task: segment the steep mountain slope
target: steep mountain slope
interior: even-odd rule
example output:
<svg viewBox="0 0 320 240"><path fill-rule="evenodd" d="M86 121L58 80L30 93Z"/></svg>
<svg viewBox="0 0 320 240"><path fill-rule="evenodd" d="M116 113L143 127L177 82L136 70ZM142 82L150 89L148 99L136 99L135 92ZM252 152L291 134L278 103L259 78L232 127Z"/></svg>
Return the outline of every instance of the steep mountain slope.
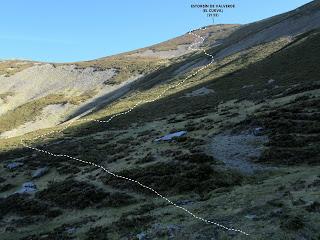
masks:
<svg viewBox="0 0 320 240"><path fill-rule="evenodd" d="M20 135L33 130L54 126L64 121L75 117L79 118L101 108L115 100L141 87L151 87L168 79L178 77L189 72L198 67L208 63L210 59L195 54L190 48L191 44L201 41L189 33L176 38L153 46L122 54L90 61L65 64L49 64L21 61L1 62L0 67L2 74L0 78L3 87L0 91L0 122L10 122L18 116L22 116L19 121L14 120L12 124L2 124L0 136L7 137ZM204 30L199 30L195 32L206 39L201 46L193 45L193 47L208 48L210 53L218 60L260 44L272 41L281 38L287 38L290 42L295 36L320 26L319 0L317 0L290 12L273 17L265 20L239 27L238 25L223 25L209 26ZM55 113L49 119L46 107ZM41 108L31 107L38 104Z"/></svg>
<svg viewBox="0 0 320 240"><path fill-rule="evenodd" d="M130 91L132 83L144 81L145 76L170 64L180 62L179 58L174 57L193 52L189 46L196 41L201 41L193 36L186 34L180 37L147 48L91 61L63 64L41 63L22 61L0 61L0 79L2 86L0 90L0 117L2 137L20 135L40 128L51 127L65 120L69 115L76 116L87 113L99 106L103 106ZM205 31L200 30L195 31L206 39L206 44L214 44L231 33L238 26L232 25L209 26ZM48 119L48 108L55 116Z"/></svg>
<svg viewBox="0 0 320 240"><path fill-rule="evenodd" d="M314 1L287 13L282 14L251 24L245 25L232 34L230 36L225 42L221 51L217 55L217 57L222 57L245 49L252 46L266 42L274 40L280 37L293 37L313 29L320 27L320 14L319 10L320 6L320 0L314 0Z"/></svg>
<svg viewBox="0 0 320 240"><path fill-rule="evenodd" d="M150 47L138 50L133 52L133 55L137 56L146 56L167 57L177 57L191 51L188 48L191 44L195 42L194 35L186 34L170 40L159 44L154 45ZM223 24L219 25L215 25L209 26L202 30L197 30L193 32L206 39L201 45L202 46L212 47L212 46L221 44L226 37L227 37L235 30L239 27L239 25L233 24Z"/></svg>
<svg viewBox="0 0 320 240"><path fill-rule="evenodd" d="M320 58L320 27L292 37L281 34L279 38L256 43L222 58L202 69L203 64L210 62L210 58L201 52L188 53L153 71L138 81L132 82L130 91L110 103L101 106L84 117L47 129L40 129L24 135L23 143L30 147L25 149L18 137L0 140L0 227L3 239L86 239L240 239L304 239L311 240L319 238L320 146L320 125L318 120L320 112L320 73L318 69ZM79 69L86 74L98 74L92 70L96 61L55 67ZM201 218L221 224L226 227L239 229L251 235L205 223L180 209L184 208ZM154 192L142 187L134 181L150 187L172 201L176 207L166 201ZM66 96L54 95L47 100L52 106ZM308 8L310 12L319 11L315 1L295 12ZM218 46L213 42L209 52L218 54L224 43ZM20 111L10 116L11 122L20 117ZM170 133L183 135L167 141ZM48 103L36 102L40 109ZM106 64L102 70L109 69L111 62ZM127 110L141 102L134 110ZM122 56L117 56L112 60L116 61Z"/></svg>

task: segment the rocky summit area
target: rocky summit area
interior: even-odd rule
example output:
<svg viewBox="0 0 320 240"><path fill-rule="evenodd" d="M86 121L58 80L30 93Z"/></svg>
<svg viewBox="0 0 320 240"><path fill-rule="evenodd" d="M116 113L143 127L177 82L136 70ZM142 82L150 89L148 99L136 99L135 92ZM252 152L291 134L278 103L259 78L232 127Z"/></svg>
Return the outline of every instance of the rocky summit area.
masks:
<svg viewBox="0 0 320 240"><path fill-rule="evenodd" d="M89 61L68 63L48 63L18 60L0 61L0 240L42 240L169 239L262 240L267 239L320 240L320 1L315 0L292 11L247 25L225 24L208 26L156 45L116 55Z"/></svg>

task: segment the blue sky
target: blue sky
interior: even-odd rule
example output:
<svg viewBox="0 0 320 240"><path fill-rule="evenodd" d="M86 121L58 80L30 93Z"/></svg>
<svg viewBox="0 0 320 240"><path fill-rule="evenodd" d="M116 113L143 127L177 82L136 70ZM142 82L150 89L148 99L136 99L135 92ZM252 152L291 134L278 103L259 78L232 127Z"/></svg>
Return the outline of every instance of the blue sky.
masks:
<svg viewBox="0 0 320 240"><path fill-rule="evenodd" d="M198 9L191 9L190 4L235 4L237 8L226 10L214 23L239 23L244 24L259 20L291 10L311 1L307 0L270 0L266 1L250 0L143 0L53 0L49 1L37 0L5 0L1 2L0 27L0 59L10 59L14 58L56 62L67 62L93 59L147 46L178 36L192 29L211 24L213 19L208 18Z"/></svg>

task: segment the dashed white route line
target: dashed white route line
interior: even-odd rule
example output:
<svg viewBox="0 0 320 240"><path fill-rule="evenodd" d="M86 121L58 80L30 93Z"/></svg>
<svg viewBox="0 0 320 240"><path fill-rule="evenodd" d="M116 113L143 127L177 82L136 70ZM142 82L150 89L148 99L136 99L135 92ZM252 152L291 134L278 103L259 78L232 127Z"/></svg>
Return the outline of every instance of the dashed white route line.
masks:
<svg viewBox="0 0 320 240"><path fill-rule="evenodd" d="M135 105L124 112L118 113L112 116L107 120L100 120L87 118L83 119L72 120L66 123L65 122L66 126L59 130L55 130L38 136L31 139L21 139L21 143L24 147L43 153L47 154L54 157L63 157L67 158L89 165L96 167L101 169L107 173L117 178L123 179L137 184L144 188L149 190L175 207L182 210L194 218L204 222L208 224L212 224L223 229L228 231L232 231L241 233L245 235L249 235L248 233L239 229L228 227L217 222L205 219L196 215L187 209L183 207L176 204L166 197L162 195L152 188L145 185L136 180L125 177L114 173L102 166L94 163L77 158L71 156L66 154L57 154L44 150L27 145L23 140L35 140L51 134L61 132L71 126L73 122L80 121L93 121L101 123L109 123L113 119L119 116L127 114L140 105L144 103L148 103L156 101L164 94L169 90L177 87L185 82L185 81L194 76L209 66L214 62L214 56L208 53L203 49L204 54L210 57L211 59L210 63L200 68L192 74L188 76L178 83L165 89L155 98L151 100L139 101ZM197 50L193 48L194 45L203 43L205 39L201 36L189 31L188 33L196 37L202 39L198 42L193 43L188 47L193 50ZM206 28L203 28L204 31Z"/></svg>

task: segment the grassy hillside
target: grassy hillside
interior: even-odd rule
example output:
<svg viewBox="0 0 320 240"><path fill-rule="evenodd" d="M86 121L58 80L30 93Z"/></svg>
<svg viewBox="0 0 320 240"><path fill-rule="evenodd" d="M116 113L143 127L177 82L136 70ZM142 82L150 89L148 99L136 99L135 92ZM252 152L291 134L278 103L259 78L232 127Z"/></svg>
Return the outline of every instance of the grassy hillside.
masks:
<svg viewBox="0 0 320 240"><path fill-rule="evenodd" d="M137 185L115 178L96 168L63 157L59 158L18 147L10 150L19 139L2 140L0 153L1 163L0 210L2 221L0 225L4 239L138 239L140 233L153 239L208 239L213 236L217 239L295 239L299 237L306 239L319 239L319 148L319 74L317 69L320 53L320 31L316 30L300 36L292 42L286 38L256 46L218 61L177 88L173 86L198 69L191 69L177 76L173 73L188 61L206 60L201 54L186 55L180 62L157 70L158 82L150 81L150 85L144 85L136 92L87 117L106 120L110 115L127 110L140 100L153 99L167 87L173 87L154 103L145 103L128 114L115 119L108 124L80 122L65 130L34 142L33 146L56 153L69 155L99 164L118 174L130 177L156 189L176 203L205 218L250 232L250 237L219 229L198 221ZM254 151L246 145L236 148L238 154L246 154L248 166L259 166L260 171L251 174L230 167L229 163L217 157L221 151L232 151L237 145L231 140L226 147L222 145L218 152L213 151L212 144L216 136L226 136L231 139L252 137L252 149L261 149L262 155L250 156L245 151ZM30 196L13 194L9 198L4 197L21 188L21 184L31 180L37 185L37 192ZM170 142L154 142L156 138L180 130L187 130L187 135ZM49 171L41 178L32 179L31 175L37 168L46 166ZM14 161L25 163L15 170L8 170L5 165ZM194 91L203 88L213 90L203 95L192 95ZM260 134L269 141L265 142L258 141ZM264 129L256 135L252 133L259 127ZM49 130L28 134L32 137Z"/></svg>
<svg viewBox="0 0 320 240"><path fill-rule="evenodd" d="M191 91L202 85L200 84L214 84L217 86L231 90L229 85L219 78L232 74L236 71L247 67L250 65L267 57L271 54L277 51L289 43L286 39L282 39L250 49L249 51L236 54L217 62L184 83L177 88L173 87L178 83L197 70L197 68L191 70L181 76L170 78L175 70L169 67L169 74L165 69L157 75L157 83L164 81L168 75L170 80L147 89L143 90L136 94L135 93L110 105L107 109L102 110L94 115L94 117L104 116L123 111L141 100L151 100L155 98L167 88L172 87L169 91L165 92L161 100L156 102L151 105L147 105L150 109L151 113L143 117L145 119L150 117L154 118L159 117L164 114L179 113L181 108L185 108L185 111L192 111L192 109L187 109L191 106L182 103L186 100L182 97L187 91ZM211 96L205 96L207 102L213 101L217 103L223 100L231 99L237 96L231 95L223 89L216 89L218 90L216 94ZM231 83L236 85L233 91L236 94L242 94L238 89L242 87L238 81ZM198 103L198 101L194 101L189 104L201 104L204 106L207 104ZM173 94L180 92L178 96ZM178 64L175 68L179 68ZM213 102L210 103L214 106ZM143 105L143 111L145 110ZM246 82L243 83L245 86Z"/></svg>
<svg viewBox="0 0 320 240"><path fill-rule="evenodd" d="M221 25L208 27L205 31L197 30L206 39L201 47L214 56L227 48L237 46L238 42L257 37L258 41L247 41L244 47L224 57L216 58L214 62L203 69L212 60L201 51L189 52L178 57L168 57L143 55L146 51L156 52L175 51L195 40L187 34L169 41L136 51L90 61L50 65L54 72L56 66L77 65L72 71L82 70L79 75L88 70L81 86L85 86L90 76L102 76L102 81L108 76L114 76L107 81L117 85L133 77L144 76L130 86L130 91L115 101L73 122L65 129L63 124L50 128L33 131L20 137L0 139L0 223L1 239L37 240L68 239L98 240L113 239L220 239L224 240L263 239L282 240L289 239L320 240L319 194L320 190L320 122L320 73L318 67L320 60L320 28L293 37L285 35L286 29L273 28L279 24L289 21L288 28L296 24L307 25L311 22L295 21L306 15L315 20L319 4L318 0L294 11L241 27L234 25ZM86 91L71 98L57 93L34 99L0 116L0 132L13 129L35 119L48 106L58 104L77 104L93 97L96 93L92 91ZM9 75L20 71L34 64L27 62L12 62L12 68L5 62L0 62L0 73ZM240 229L251 235L245 235L238 231L232 231L198 220L202 218L230 228ZM161 137L184 130L184 135L164 142ZM1 102L9 101L13 94L9 88L0 97ZM103 70L116 69L116 75L99 75ZM106 121L117 114L122 114L109 122L88 121L92 119ZM127 111L139 102L143 103L131 111ZM159 195L169 198L175 205L171 204ZM21 144L21 140L31 147L27 148ZM48 114L55 115L53 110Z"/></svg>
<svg viewBox="0 0 320 240"><path fill-rule="evenodd" d="M113 56L89 61L64 64L54 63L51 71L55 71L56 66L63 67L70 65L76 65L75 71L79 70L79 74L89 68L93 68L95 72L99 72L111 70L115 72L114 76L104 84L118 85L126 81L144 76L154 72L161 71L169 65L174 63L178 63L181 59L175 59L169 60L165 58L142 56L135 56L133 53L151 49L155 51L170 50L177 47L182 44L190 44L197 40L194 36L187 34L154 46L134 51ZM27 122L34 121L37 116L39 116L43 108L50 105L69 102L77 104L94 97L93 90L87 90L91 93L84 92L78 96L73 97L73 99L60 93L54 94L58 97L51 96L52 92L40 99L33 96L30 98L26 97L25 103L21 103L13 109L10 106L10 101L15 97L16 91L13 83L9 91L0 93L0 104L6 104L5 109L11 109L0 116L1 125L0 130L2 132L16 128ZM44 64L29 61L15 60L9 61L0 61L0 74L6 78L33 66ZM200 30L196 32L206 37L208 41L214 41L219 38L225 38L237 25L221 25L208 27L205 31ZM34 69L33 74L37 75L37 71L44 71L41 69ZM17 79L12 80L17 81L24 78L23 74ZM36 76L34 81L41 81ZM65 71L62 73L68 78ZM214 32L214 37L209 38ZM54 78L48 81L54 82ZM95 88L103 88L103 85ZM45 93L40 94L45 96ZM33 82L31 84L37 84Z"/></svg>

